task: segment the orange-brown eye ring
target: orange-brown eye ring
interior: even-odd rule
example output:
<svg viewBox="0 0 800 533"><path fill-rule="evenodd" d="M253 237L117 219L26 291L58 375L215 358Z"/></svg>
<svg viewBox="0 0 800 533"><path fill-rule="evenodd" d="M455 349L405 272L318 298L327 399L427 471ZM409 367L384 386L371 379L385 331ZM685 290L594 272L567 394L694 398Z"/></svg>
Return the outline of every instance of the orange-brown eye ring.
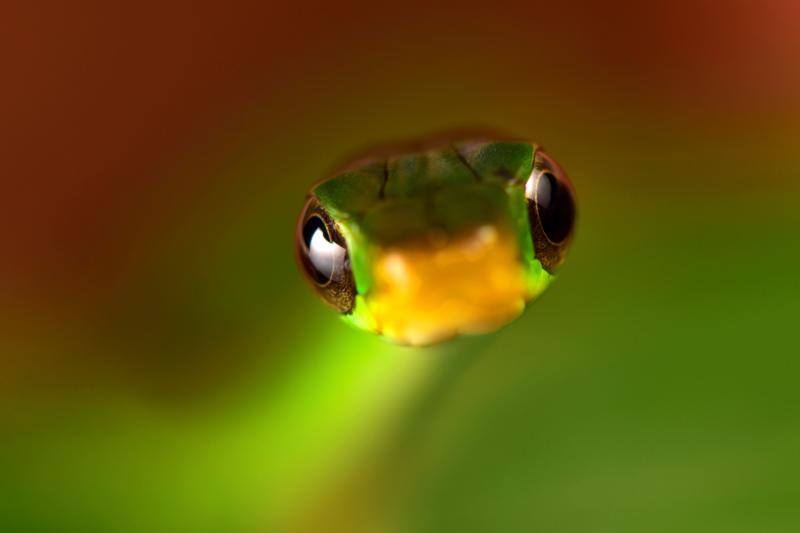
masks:
<svg viewBox="0 0 800 533"><path fill-rule="evenodd" d="M541 150L536 151L533 171L526 184L526 196L528 203L528 214L536 257L548 272L554 272L563 261L573 232L576 211L574 190L564 170L547 154Z"/></svg>
<svg viewBox="0 0 800 533"><path fill-rule="evenodd" d="M312 287L330 305L342 313L349 313L354 308L355 294L355 286L346 243L337 226L317 200L312 197L308 201L299 218L295 237L296 257Z"/></svg>

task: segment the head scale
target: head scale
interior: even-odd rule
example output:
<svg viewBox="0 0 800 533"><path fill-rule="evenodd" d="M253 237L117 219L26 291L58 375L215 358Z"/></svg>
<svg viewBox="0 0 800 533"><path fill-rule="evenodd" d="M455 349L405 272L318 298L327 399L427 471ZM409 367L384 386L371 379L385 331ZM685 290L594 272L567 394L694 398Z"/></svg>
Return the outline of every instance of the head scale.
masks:
<svg viewBox="0 0 800 533"><path fill-rule="evenodd" d="M434 343L461 333L491 332L519 315L527 303L543 291L562 262L571 239L575 214L574 191L565 173L551 157L532 143L484 137L464 139L439 139L432 143L417 143L410 147L379 150L361 158L313 187L297 225L297 258L311 284L324 299L352 323L384 335L397 342L419 345Z"/></svg>

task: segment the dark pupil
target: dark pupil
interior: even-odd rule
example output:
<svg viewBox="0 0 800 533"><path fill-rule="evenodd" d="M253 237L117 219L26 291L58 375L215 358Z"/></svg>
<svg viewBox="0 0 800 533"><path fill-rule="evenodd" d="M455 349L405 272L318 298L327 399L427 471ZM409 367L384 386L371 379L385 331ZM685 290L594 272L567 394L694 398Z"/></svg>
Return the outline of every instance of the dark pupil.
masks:
<svg viewBox="0 0 800 533"><path fill-rule="evenodd" d="M556 244L565 240L570 233L573 224L575 213L575 207L571 192L567 186L559 181L551 173L546 172L539 177L536 190L536 202L541 224L547 238Z"/></svg>
<svg viewBox="0 0 800 533"><path fill-rule="evenodd" d="M330 281L341 267L346 257L346 249L333 241L325 224L319 216L312 216L305 224L303 228L303 239L307 254L306 266L309 273L317 283L324 284Z"/></svg>

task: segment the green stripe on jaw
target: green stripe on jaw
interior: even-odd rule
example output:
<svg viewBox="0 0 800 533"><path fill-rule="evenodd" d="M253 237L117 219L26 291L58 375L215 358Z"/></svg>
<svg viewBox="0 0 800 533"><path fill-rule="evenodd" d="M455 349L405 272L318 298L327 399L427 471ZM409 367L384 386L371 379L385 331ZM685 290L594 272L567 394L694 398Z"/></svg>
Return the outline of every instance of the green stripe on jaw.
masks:
<svg viewBox="0 0 800 533"><path fill-rule="evenodd" d="M506 188L510 215L514 223L521 260L526 272L526 283L528 290L528 298L533 299L543 292L555 277L544 269L541 263L536 257L531 232L527 204L524 183L514 183Z"/></svg>

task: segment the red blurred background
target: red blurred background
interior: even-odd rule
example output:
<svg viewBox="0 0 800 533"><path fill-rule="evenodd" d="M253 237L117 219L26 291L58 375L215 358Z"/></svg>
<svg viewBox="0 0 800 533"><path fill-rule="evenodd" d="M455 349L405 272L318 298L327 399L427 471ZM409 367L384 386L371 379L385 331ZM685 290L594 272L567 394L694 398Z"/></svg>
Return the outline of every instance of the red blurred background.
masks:
<svg viewBox="0 0 800 533"><path fill-rule="evenodd" d="M3 135L2 257L5 288L28 298L45 293L80 301L112 286L127 258L129 241L163 215L151 201L167 166L182 152L226 140L255 105L270 117L271 128L292 121L292 110L323 91L340 91L350 83L391 83L391 72L420 64L443 73L476 62L498 63L497 76L509 75L509 84L546 83L609 106L659 103L682 113L724 113L733 106L757 119L797 111L800 82L800 6L795 2L606 2L559 7L554 4L450 3L433 6L422 3L305 4L273 3L157 3L6 4L2 9L0 112ZM437 49L446 56L477 33L494 44L483 52L470 48L461 65L438 65ZM522 49L538 51L529 61L504 74L503 54Z"/></svg>
<svg viewBox="0 0 800 533"><path fill-rule="evenodd" d="M237 199L220 200L214 196L227 189L220 174L208 171L255 132L277 141L299 143L288 132L307 134L318 116L334 108L350 92L361 96L373 86L380 101L354 104L361 116L350 123L379 123L405 107L404 90L418 78L426 96L415 95L418 113L440 113L459 97L452 89L475 72L475 86L463 88L476 100L497 98L502 91L523 102L529 88L565 109L580 107L590 110L592 120L619 128L638 114L680 132L680 120L724 130L742 129L742 151L762 127L787 129L784 139L790 139L800 108L800 5L793 2L698 2L514 3L332 3L315 5L282 3L103 3L57 4L6 3L2 8L0 109L3 192L0 202L0 288L8 337L33 336L41 324L71 323L89 329L142 273L159 235L199 209L236 209ZM3 374L13 383L14 368L37 359L17 357L4 360ZM314 134L333 138L339 133L329 116Z"/></svg>

